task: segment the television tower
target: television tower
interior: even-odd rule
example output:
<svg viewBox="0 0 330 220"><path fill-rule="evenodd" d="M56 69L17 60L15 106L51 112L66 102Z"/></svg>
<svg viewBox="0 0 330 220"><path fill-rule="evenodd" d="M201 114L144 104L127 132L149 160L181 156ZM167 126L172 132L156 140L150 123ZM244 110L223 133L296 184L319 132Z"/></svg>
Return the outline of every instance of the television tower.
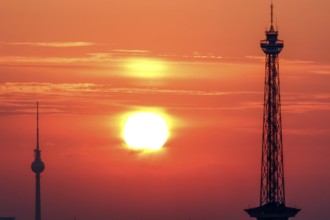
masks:
<svg viewBox="0 0 330 220"><path fill-rule="evenodd" d="M266 55L265 74L264 101L263 124L262 149L261 181L260 196L260 206L255 208L245 209L246 212L252 217L257 218L257 220L289 220L287 218L294 217L301 209L286 207L285 202L284 172L283 161L282 125L281 116L280 82L279 77L279 60L278 56L284 46L284 42L278 39L278 32L273 25L273 1L271 4L271 25L268 31L266 31L266 39L261 41L260 45L263 51Z"/></svg>
<svg viewBox="0 0 330 220"><path fill-rule="evenodd" d="M39 112L38 101L37 103L37 131L36 148L34 151L34 156L35 158L31 165L32 172L33 171L36 175L36 187L35 214L35 220L41 220L41 203L40 184L40 176L41 172L43 172L45 168L44 162L41 159L41 152L39 146Z"/></svg>

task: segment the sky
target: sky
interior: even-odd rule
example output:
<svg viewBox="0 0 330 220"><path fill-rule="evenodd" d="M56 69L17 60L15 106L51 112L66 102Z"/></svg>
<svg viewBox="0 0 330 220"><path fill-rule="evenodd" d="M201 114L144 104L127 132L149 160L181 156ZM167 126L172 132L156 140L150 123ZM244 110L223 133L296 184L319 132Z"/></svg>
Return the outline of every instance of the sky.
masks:
<svg viewBox="0 0 330 220"><path fill-rule="evenodd" d="M96 219L137 220L239 220L250 219L243 209L259 205L264 69L265 57L259 45L270 25L270 1L180 0L119 0L63 0L33 1L2 0L0 10L0 158L2 162L0 168L0 216L15 216L17 220L34 220L34 201L35 177L30 168L36 143L36 101L40 102L40 145L46 168L41 176L42 214L44 220ZM327 220L330 216L330 172L330 124L330 56L329 1L274 0L276 26L285 45L280 57L280 67L286 199L286 205L303 209L294 219L301 220ZM161 151L149 154L128 149L122 137L123 122L128 114L140 111L151 111L164 115L169 127L169 138Z"/></svg>

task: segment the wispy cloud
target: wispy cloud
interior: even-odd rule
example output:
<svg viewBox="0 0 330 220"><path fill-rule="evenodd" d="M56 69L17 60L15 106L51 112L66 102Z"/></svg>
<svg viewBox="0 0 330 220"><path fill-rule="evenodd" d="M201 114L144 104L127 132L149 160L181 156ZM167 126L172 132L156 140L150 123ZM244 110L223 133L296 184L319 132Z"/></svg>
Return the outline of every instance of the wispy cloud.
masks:
<svg viewBox="0 0 330 220"><path fill-rule="evenodd" d="M5 65L19 64L40 63L47 64L45 63L55 64L59 64L80 63L87 63L100 62L115 61L112 57L112 55L108 53L90 53L83 56L77 57L44 57L22 56L4 56L0 57L0 63L7 64Z"/></svg>
<svg viewBox="0 0 330 220"><path fill-rule="evenodd" d="M254 56L248 55L250 56L245 56L246 59L260 61L264 61L265 59L265 57L263 56Z"/></svg>
<svg viewBox="0 0 330 220"><path fill-rule="evenodd" d="M330 110L330 93L322 92L316 92L307 94L303 93L283 93L282 96L282 110L283 112L294 113L304 113L314 111L326 111Z"/></svg>
<svg viewBox="0 0 330 220"><path fill-rule="evenodd" d="M4 57L0 57L0 61L1 63L10 64L14 64L21 63L19 64L26 63L57 63L62 64L80 62L90 60L84 57L72 57L67 58L63 57L32 57L12 56L2 56Z"/></svg>
<svg viewBox="0 0 330 220"><path fill-rule="evenodd" d="M66 83L62 84L50 83L35 83L37 82L21 83L8 82L0 84L0 94L11 93L34 93L38 92L43 93L48 93L55 92L53 93L76 92L80 93L85 92L93 92L116 93L143 94L173 94L178 95L201 96L221 96L228 95L251 94L258 94L261 92L245 91L214 91L192 90L163 89L153 88L127 88L123 87L115 88L110 85L99 84L89 83Z"/></svg>
<svg viewBox="0 0 330 220"><path fill-rule="evenodd" d="M116 49L109 51L112 53L116 53L131 54L150 54L151 52L152 51L144 50L136 50L120 49Z"/></svg>
<svg viewBox="0 0 330 220"><path fill-rule="evenodd" d="M305 136L308 135L312 136L319 135L329 135L330 133L330 129L320 129L322 128L314 129L307 129L297 128L295 129L284 129L284 132L287 134L297 135L301 135Z"/></svg>
<svg viewBox="0 0 330 220"><path fill-rule="evenodd" d="M324 135L329 135L330 133L330 129L324 129L320 128L316 129L300 128L284 128L283 131L286 135L299 135L304 136L309 135L307 136ZM262 132L259 125L257 126L259 127L249 127L237 128L238 131L241 131L246 133L259 134Z"/></svg>
<svg viewBox="0 0 330 220"><path fill-rule="evenodd" d="M302 65L307 64L305 65L310 64L308 65L312 64L315 64L315 61L309 60L302 60L290 59L286 59L280 58L280 61L285 64L290 64L288 65L293 64L291 65L300 64ZM253 56L249 55L251 56L245 56L245 58L249 60L253 60L261 62L264 62L265 60L265 56L259 56L251 55Z"/></svg>
<svg viewBox="0 0 330 220"><path fill-rule="evenodd" d="M157 53L149 50L133 49L113 49L109 50L100 46L99 51L93 52L84 51L80 55L75 54L74 56L65 56L61 55L56 57L52 52L50 55L44 54L41 58L40 54L36 55L32 54L28 56L15 55L13 56L4 56L0 57L0 63L4 63L7 65L18 63L53 63L66 64L80 62L88 63L89 62L97 62L120 61L129 58L136 58L157 59L169 62L200 63L218 63L247 65L264 62L265 56L256 56L252 55L243 57L224 57L218 54L195 52L185 54L167 53ZM76 41L78 42L1 42L0 45L24 46L39 47L67 48L78 47L97 46L98 44L91 42ZM294 65L309 65L315 68L319 67L323 68L323 66L313 65L314 61L294 60L289 60L281 59L282 62ZM324 74L330 74L328 69L320 69L322 70L312 71L313 73Z"/></svg>
<svg viewBox="0 0 330 220"><path fill-rule="evenodd" d="M60 48L75 47L83 47L96 45L95 43L91 42L86 42L78 41L76 42L3 42L0 44L5 45L10 45L25 46L44 47L56 47Z"/></svg>
<svg viewBox="0 0 330 220"><path fill-rule="evenodd" d="M281 59L282 62L288 64L315 64L315 61L309 60L301 60L285 59Z"/></svg>
<svg viewBox="0 0 330 220"><path fill-rule="evenodd" d="M33 101L39 100L43 103L44 113L59 114L108 114L115 111L120 112L138 106L157 106L175 110L204 111L225 111L229 112L246 110L259 111L263 108L262 101L259 99L262 92L248 91L223 91L172 89L159 88L123 87L114 87L109 84L81 83L38 83L34 82L26 83L0 83L0 100L2 107L0 111L0 115L17 114L26 114L32 112L34 108ZM314 111L330 111L329 94L318 94L302 97L298 94L286 93L282 100L282 107L283 113L295 114L297 113L302 114Z"/></svg>
<svg viewBox="0 0 330 220"><path fill-rule="evenodd" d="M282 102L283 107L283 111L294 113L303 113L311 111L319 111L321 110L326 111L330 110L330 102L322 102L315 100L309 100L305 101L300 101L286 102Z"/></svg>
<svg viewBox="0 0 330 220"><path fill-rule="evenodd" d="M140 104L166 106L170 108L183 109L185 108L190 109L219 110L232 109L255 108L255 104L247 103L243 103L225 104L221 105L213 102L209 104L203 101L200 103L191 102L189 96L195 96L196 98L205 99L202 97L210 97L229 96L242 94L249 95L254 95L255 92L243 91L210 91L178 90L151 88L131 88L119 87L115 88L110 85L87 83L57 84L51 83L7 83L0 84L0 100L2 104L2 114L13 112L11 109L15 109L15 113L25 113L29 111L31 100L39 100L46 103L52 113L92 113L101 109L106 112L114 106L117 108L126 108L132 106L136 106ZM172 97L176 97L176 101L174 102Z"/></svg>
<svg viewBox="0 0 330 220"><path fill-rule="evenodd" d="M324 75L330 75L330 70L320 70L316 71L311 71L312 73Z"/></svg>

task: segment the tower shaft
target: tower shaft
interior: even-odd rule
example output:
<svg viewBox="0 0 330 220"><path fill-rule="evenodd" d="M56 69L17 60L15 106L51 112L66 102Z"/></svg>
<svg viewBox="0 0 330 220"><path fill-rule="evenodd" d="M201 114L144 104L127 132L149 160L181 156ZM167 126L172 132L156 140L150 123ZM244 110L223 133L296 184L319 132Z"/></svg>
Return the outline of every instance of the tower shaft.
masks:
<svg viewBox="0 0 330 220"><path fill-rule="evenodd" d="M262 148L261 184L260 195L260 206L271 203L280 204L285 204L284 181L283 156L282 130L281 109L280 87L278 53L272 53L270 54L266 54L265 81L264 90L264 102L263 125Z"/></svg>
<svg viewBox="0 0 330 220"><path fill-rule="evenodd" d="M286 207L285 202L284 172L283 157L282 129L281 106L280 89L279 66L279 53L281 52L284 45L283 41L278 39L278 33L273 24L273 4L271 4L271 24L270 28L266 33L266 39L261 41L260 45L263 51L266 55L265 74L264 97L263 127L262 144L261 184L260 187L260 206L244 210L252 217L257 218L257 220L288 220L288 218L293 217L299 212L299 209Z"/></svg>
<svg viewBox="0 0 330 220"><path fill-rule="evenodd" d="M35 194L36 198L35 203L35 220L41 220L41 201L40 184L40 173L36 173L36 189Z"/></svg>

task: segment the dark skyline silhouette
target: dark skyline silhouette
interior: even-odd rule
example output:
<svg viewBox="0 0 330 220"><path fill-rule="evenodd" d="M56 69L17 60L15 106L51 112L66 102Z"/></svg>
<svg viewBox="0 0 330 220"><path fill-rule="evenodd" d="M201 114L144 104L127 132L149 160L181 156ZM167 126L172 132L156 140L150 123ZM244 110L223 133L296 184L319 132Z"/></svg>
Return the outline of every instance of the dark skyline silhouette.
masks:
<svg viewBox="0 0 330 220"><path fill-rule="evenodd" d="M282 124L281 107L280 83L279 62L279 55L284 46L284 42L278 39L278 31L274 28L273 17L273 12L274 6L272 1L271 4L271 24L269 29L266 33L266 40L262 40L260 45L263 51L266 55L264 93L263 131L262 142L261 184L260 187L260 207L245 209L248 214L258 220L288 220L288 218L293 217L300 211L300 209L287 207L285 203L285 186L283 156Z"/></svg>
<svg viewBox="0 0 330 220"><path fill-rule="evenodd" d="M36 124L36 148L34 151L34 156L35 158L31 165L32 170L35 174L36 181L35 192L35 220L41 220L41 193L40 176L43 171L44 171L45 167L45 165L41 158L41 152L39 144L39 104L37 101Z"/></svg>

